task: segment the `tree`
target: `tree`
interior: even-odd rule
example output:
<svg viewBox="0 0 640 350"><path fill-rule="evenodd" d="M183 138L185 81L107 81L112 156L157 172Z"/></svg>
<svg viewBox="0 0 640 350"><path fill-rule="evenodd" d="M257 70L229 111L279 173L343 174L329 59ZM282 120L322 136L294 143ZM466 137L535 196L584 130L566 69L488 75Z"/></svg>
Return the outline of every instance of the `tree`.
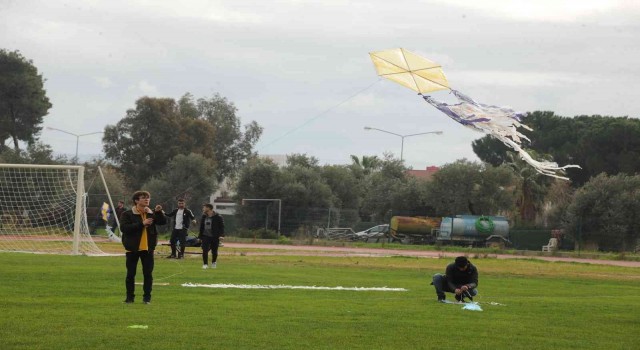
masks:
<svg viewBox="0 0 640 350"><path fill-rule="evenodd" d="M23 164L69 164L69 159L65 156L54 156L53 151L49 145L44 144L39 141L35 141L27 146L27 150L19 150L5 149L5 152L0 151L0 163Z"/></svg>
<svg viewBox="0 0 640 350"><path fill-rule="evenodd" d="M474 152L481 160L494 166L499 166L509 161L508 154L509 148L501 141L490 135L487 135L472 142L472 148Z"/></svg>
<svg viewBox="0 0 640 350"><path fill-rule="evenodd" d="M240 131L240 121L235 115L236 109L233 104L218 95L209 100L201 99L195 102L192 95L187 93L178 102L169 98L156 98L144 97L136 101L136 108L127 111L127 115L114 126L106 126L103 140L106 157L116 163L126 175L128 184L132 187L139 187L164 168L169 161L179 154L186 155L193 153L200 154L213 161L215 174L218 182L227 176L234 176L242 164L253 155L252 147L261 135L262 129L257 123L253 122L246 126L244 133Z"/></svg>
<svg viewBox="0 0 640 350"><path fill-rule="evenodd" d="M365 190L361 212L361 217L370 221L379 222L387 221L396 213L402 212L406 206L394 206L403 202L402 197L405 193L404 189L407 183L406 170L403 164L399 159L395 159L389 154L385 154L383 159L374 161L375 165L370 168L379 170L371 173L364 181Z"/></svg>
<svg viewBox="0 0 640 350"><path fill-rule="evenodd" d="M120 166L129 186L133 188L139 188L154 175L159 175L173 157L180 153L183 149L177 141L181 139L180 135L181 127L177 105L173 99L165 98L155 98L143 97L136 101L136 108L128 110L125 118L121 119L115 126L111 125L106 126L103 141L103 147L107 159L113 160L116 164Z"/></svg>
<svg viewBox="0 0 640 350"><path fill-rule="evenodd" d="M406 180L402 185L397 187L391 198L391 214L394 216L434 216L435 212L431 206L427 202L426 190L429 182L424 180L419 179L412 176L406 176Z"/></svg>
<svg viewBox="0 0 640 350"><path fill-rule="evenodd" d="M196 120L199 116L199 112L197 107L194 102L194 97L191 93L187 93L178 100L178 104L181 116L189 119Z"/></svg>
<svg viewBox="0 0 640 350"><path fill-rule="evenodd" d="M124 200L127 206L131 204L130 197L132 191L126 187L122 174L118 172L116 168L109 164L104 159L98 158L83 164L85 168L85 184L86 190L89 195L87 201L87 208L96 208L101 206L103 202L108 202L107 197L107 193L99 173L98 167L101 167L109 191L115 206L118 200Z"/></svg>
<svg viewBox="0 0 640 350"><path fill-rule="evenodd" d="M576 192L567 210L565 232L576 240L580 245L584 244L588 247L603 250L624 251L633 250L636 246L640 234L640 175L631 176L624 174L620 174L612 176L601 174L592 179Z"/></svg>
<svg viewBox="0 0 640 350"><path fill-rule="evenodd" d="M568 207L571 203L575 190L568 181L558 179L554 179L550 186L549 186L545 200L545 207L544 212L545 218L545 222L544 226L547 227L557 228L563 226Z"/></svg>
<svg viewBox="0 0 640 350"><path fill-rule="evenodd" d="M359 209L362 203L363 191L362 184L348 166L340 165L325 165L320 170L321 176L330 188L333 195L332 205L336 210L331 212L330 225L334 224L339 227L343 225L350 227L359 221Z"/></svg>
<svg viewBox="0 0 640 350"><path fill-rule="evenodd" d="M209 123L215 132L215 137L213 140L213 158L216 164L216 175L219 181L228 176L232 177L237 174L239 170L249 157L254 155L252 149L261 136L263 128L253 121L244 126L244 133L241 129L241 124L240 119L236 116L237 110L234 104L218 94L208 99L200 98L195 105L190 95L185 95L181 101L181 108L191 111L195 107L198 113L198 118Z"/></svg>
<svg viewBox="0 0 640 350"><path fill-rule="evenodd" d="M317 164L317 159L303 154L295 154L287 157L287 166L279 169L271 160L252 159L241 171L237 186L238 199L280 199L282 204L281 228L283 233L289 235L299 231L308 232L315 226L325 226L327 222L329 211L337 200L330 187L322 176L322 169ZM268 222L275 224L278 218L277 211L268 209L275 203L269 201L251 202L245 202L237 213L245 227L264 227L265 219L265 212L269 213Z"/></svg>
<svg viewBox="0 0 640 350"><path fill-rule="evenodd" d="M510 189L513 183L513 176L511 170L503 166L499 167L494 167L462 159L444 166L434 175L426 191L426 201L429 206L433 207L439 216L449 216L462 214L483 215L494 215L502 211L512 210L513 204L513 193Z"/></svg>
<svg viewBox="0 0 640 350"><path fill-rule="evenodd" d="M281 169L269 159L260 159L255 157L250 159L242 169L239 174L236 188L237 192L236 197L238 201L242 205L237 207L236 216L244 227L253 228L263 226L265 221L261 206L254 205L258 203L251 202L243 203L241 199L269 199L280 198L284 181L283 175Z"/></svg>
<svg viewBox="0 0 640 350"><path fill-rule="evenodd" d="M172 159L162 173L155 176L142 187L151 192L153 203L160 204L164 206L173 205L178 198L183 198L188 203L194 204L199 206L202 203L209 202L209 196L217 189L217 181L215 177L215 168L212 160L206 158L199 154L193 153L187 155L179 154Z"/></svg>
<svg viewBox="0 0 640 350"><path fill-rule="evenodd" d="M309 232L313 226L325 226L327 221L328 211L333 205L334 197L330 187L321 176L319 166L306 166L298 164L294 162L289 162L287 166L282 169L283 184L280 189L281 192L278 198L282 198L283 206L286 210L282 214L283 226L290 232L301 230L305 232Z"/></svg>
<svg viewBox="0 0 640 350"><path fill-rule="evenodd" d="M11 52L0 48L0 146L4 146L7 139L12 139L15 152L20 150L18 141L25 141L30 144L34 142L41 129L42 120L52 106L47 96L44 87L44 80L31 60L26 59L19 51Z"/></svg>
<svg viewBox="0 0 640 350"><path fill-rule="evenodd" d="M592 177L602 173L613 175L621 173L631 175L640 172L640 120L636 119L594 116L590 117L583 116L575 118L577 123L585 126L578 128L579 138L573 155L577 162L583 167L582 172L577 174L576 179L580 184L584 183Z"/></svg>
<svg viewBox="0 0 640 350"><path fill-rule="evenodd" d="M377 156L362 156L360 160L356 155L351 155L352 163L354 169L366 176L379 169L381 165L380 160Z"/></svg>
<svg viewBox="0 0 640 350"><path fill-rule="evenodd" d="M298 166L306 168L318 168L319 164L319 160L316 158L311 156L311 157L305 154L293 154L291 155L287 155L286 160L287 166L291 167L294 166Z"/></svg>
<svg viewBox="0 0 640 350"><path fill-rule="evenodd" d="M320 168L320 173L325 182L329 185L334 195L333 205L338 208L353 209L359 208L362 201L362 184L348 167L344 165L326 165Z"/></svg>
<svg viewBox="0 0 640 350"><path fill-rule="evenodd" d="M506 157L510 160L506 165L514 172L517 218L523 223L533 223L542 210L547 190L553 180L553 178L541 174L519 157L516 153L508 152ZM533 150L530 154L535 158L540 158Z"/></svg>

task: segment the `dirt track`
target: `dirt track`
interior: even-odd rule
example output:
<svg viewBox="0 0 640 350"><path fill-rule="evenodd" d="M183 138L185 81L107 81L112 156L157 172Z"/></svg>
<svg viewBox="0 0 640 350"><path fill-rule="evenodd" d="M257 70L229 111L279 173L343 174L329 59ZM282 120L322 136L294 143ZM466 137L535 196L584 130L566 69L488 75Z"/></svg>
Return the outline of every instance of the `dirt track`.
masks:
<svg viewBox="0 0 640 350"><path fill-rule="evenodd" d="M404 256L426 258L455 257L466 253L412 250L398 250L378 248L327 247L325 246L304 246L282 245L233 243L224 243L224 247L220 250L220 254L231 254L227 249L226 253L224 248L246 248L264 249L270 251L259 251L244 253L248 255L297 255L320 256L369 256L373 257L396 256ZM628 267L640 267L640 262L632 261L603 260L545 256L521 256L501 254L488 254L489 257L500 259L532 259L550 261L574 262L583 263Z"/></svg>

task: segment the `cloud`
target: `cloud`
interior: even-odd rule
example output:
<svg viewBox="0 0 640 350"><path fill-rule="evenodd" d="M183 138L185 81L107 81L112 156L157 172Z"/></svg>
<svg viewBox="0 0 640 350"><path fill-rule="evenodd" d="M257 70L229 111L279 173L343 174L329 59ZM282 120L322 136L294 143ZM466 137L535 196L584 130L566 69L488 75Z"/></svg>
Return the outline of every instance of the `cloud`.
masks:
<svg viewBox="0 0 640 350"><path fill-rule="evenodd" d="M254 24L263 22L265 12L258 11L252 6L244 6L230 3L224 4L207 0L192 0L182 3L171 0L114 0L109 2L99 1L94 1L88 6L94 10L98 9L109 12L125 12L131 14L144 14L144 17L200 19L229 24Z"/></svg>
<svg viewBox="0 0 640 350"><path fill-rule="evenodd" d="M589 84L597 81L596 77L582 75L563 72L543 72L521 71L459 71L450 75L456 79L449 79L463 82L467 85L521 87L548 87L562 85Z"/></svg>
<svg viewBox="0 0 640 350"><path fill-rule="evenodd" d="M581 21L615 10L633 11L637 14L640 10L640 5L635 4L631 1L619 0L540 0L533 1L529 0L489 0L479 1L457 0L433 0L448 5L452 5L480 12L486 15L503 19L508 18L513 20L528 21L574 22Z"/></svg>
<svg viewBox="0 0 640 350"><path fill-rule="evenodd" d="M96 82L99 87L107 89L115 85L111 79L107 77L93 77L94 81Z"/></svg>
<svg viewBox="0 0 640 350"><path fill-rule="evenodd" d="M159 90L156 86L151 84L145 80L142 80L133 85L129 86L129 91L131 91L135 93L140 93L146 96L156 96L160 95Z"/></svg>

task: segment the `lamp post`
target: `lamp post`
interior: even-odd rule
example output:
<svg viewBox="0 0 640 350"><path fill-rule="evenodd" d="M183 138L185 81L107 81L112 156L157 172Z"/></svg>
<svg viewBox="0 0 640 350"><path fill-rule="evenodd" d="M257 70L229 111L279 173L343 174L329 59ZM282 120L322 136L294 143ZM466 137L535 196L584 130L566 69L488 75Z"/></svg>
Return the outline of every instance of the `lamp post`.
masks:
<svg viewBox="0 0 640 350"><path fill-rule="evenodd" d="M402 141L401 146L401 153L400 158L401 162L403 160L403 156L404 140L406 137L419 136L417 135L434 134L441 135L444 133L441 131L434 131L418 133L413 134L403 135L377 128L370 127L365 125L364 130L374 130L394 135L400 137Z"/></svg>
<svg viewBox="0 0 640 350"><path fill-rule="evenodd" d="M86 136L91 135L105 133L103 132L94 132L90 133L80 134L71 133L71 132L56 128L47 126L46 129L50 130L54 130L68 134L76 137L76 144L75 159L74 157L76 164L78 161L78 156L79 138L83 136Z"/></svg>

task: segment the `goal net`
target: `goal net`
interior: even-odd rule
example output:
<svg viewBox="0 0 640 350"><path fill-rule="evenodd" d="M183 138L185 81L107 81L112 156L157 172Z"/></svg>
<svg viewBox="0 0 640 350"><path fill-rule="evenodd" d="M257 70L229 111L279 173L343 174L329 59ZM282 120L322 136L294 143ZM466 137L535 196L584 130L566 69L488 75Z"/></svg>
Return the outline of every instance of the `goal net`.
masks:
<svg viewBox="0 0 640 350"><path fill-rule="evenodd" d="M93 255L104 254L91 237L86 216L86 196L84 188L84 170L83 166L13 164L0 164L0 251L66 254L82 254Z"/></svg>

